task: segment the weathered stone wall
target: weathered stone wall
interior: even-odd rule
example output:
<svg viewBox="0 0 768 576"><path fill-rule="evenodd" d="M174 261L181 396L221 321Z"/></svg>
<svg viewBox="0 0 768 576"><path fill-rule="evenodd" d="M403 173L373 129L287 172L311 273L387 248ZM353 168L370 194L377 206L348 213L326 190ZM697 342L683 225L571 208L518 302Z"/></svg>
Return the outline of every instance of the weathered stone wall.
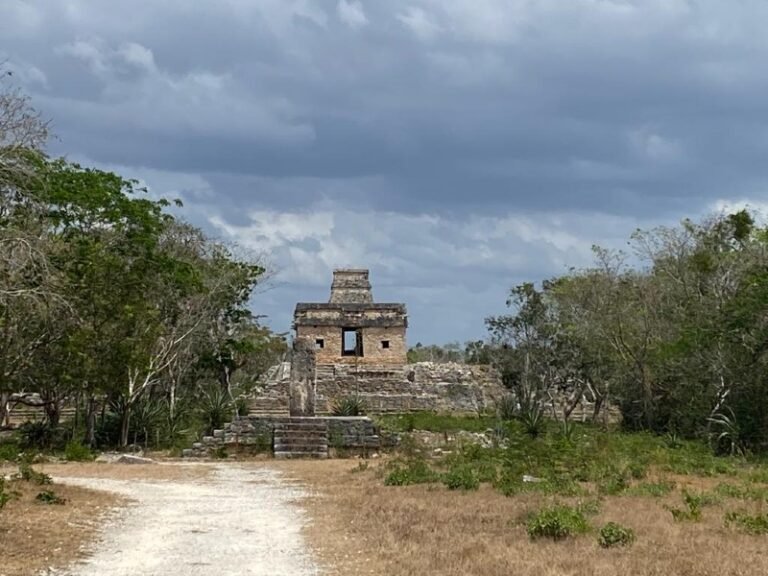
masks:
<svg viewBox="0 0 768 576"><path fill-rule="evenodd" d="M342 356L342 328L334 326L298 326L297 331L297 340L307 340L315 349L316 363L321 364L382 364L403 365L406 361L407 346L405 336L406 329L402 327L373 327L361 328L363 340L363 357L347 356ZM322 349L317 346L317 339L322 339L323 345ZM384 348L383 341L389 342L389 348Z"/></svg>
<svg viewBox="0 0 768 576"><path fill-rule="evenodd" d="M372 303L373 299L369 277L369 271L366 269L338 269L334 271L331 292L330 303Z"/></svg>
<svg viewBox="0 0 768 576"><path fill-rule="evenodd" d="M268 452L272 450L276 425L297 420L286 417L260 416L247 416L227 425L221 430L216 430L213 435L193 444L192 448L183 451L183 457L205 457L213 455L217 450L224 449L228 452L234 453L240 451L249 452ZM376 450L380 448L379 431L371 419L364 417L317 417L317 418L298 419L304 421L322 422L328 426L328 447L337 450Z"/></svg>
<svg viewBox="0 0 768 576"><path fill-rule="evenodd" d="M453 364L420 363L406 366L377 365L321 365L316 367L315 408L317 414L329 414L335 400L356 394L364 399L370 414L424 411L471 413L495 409L497 400L509 392L502 386L498 373L490 367ZM287 414L287 399L289 392L289 381L284 367L262 392L252 402L252 411L256 413L280 413ZM595 406L584 397L571 415L572 421L592 421ZM620 413L615 405L603 406L600 417L611 422L620 421ZM555 393L555 409L559 418L564 400L572 394L572 390L565 389ZM555 416L549 404L546 399L546 415Z"/></svg>
<svg viewBox="0 0 768 576"><path fill-rule="evenodd" d="M494 409L497 402L505 393L498 373L490 367L453 364L420 363L398 367L384 365L376 366L318 365L316 379L316 409L318 414L329 413L335 400L348 396L355 395L363 399L370 414L421 411L429 411L463 413L475 413Z"/></svg>

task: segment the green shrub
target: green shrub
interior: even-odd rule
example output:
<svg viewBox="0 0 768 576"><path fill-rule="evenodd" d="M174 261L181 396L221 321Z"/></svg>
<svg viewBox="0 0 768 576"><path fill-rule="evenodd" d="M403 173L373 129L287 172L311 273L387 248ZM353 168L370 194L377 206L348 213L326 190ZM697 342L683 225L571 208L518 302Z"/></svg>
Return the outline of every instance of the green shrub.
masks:
<svg viewBox="0 0 768 576"><path fill-rule="evenodd" d="M63 505L66 503L66 499L60 497L50 490L46 490L37 494L35 498L37 502L49 505Z"/></svg>
<svg viewBox="0 0 768 576"><path fill-rule="evenodd" d="M331 412L333 416L348 416L348 417L364 415L367 409L364 401L359 396L350 396L338 399L333 404L331 408Z"/></svg>
<svg viewBox="0 0 768 576"><path fill-rule="evenodd" d="M73 441L66 444L64 455L66 460L74 462L91 461L96 457L89 448L81 444L81 443Z"/></svg>
<svg viewBox="0 0 768 576"><path fill-rule="evenodd" d="M49 475L34 470L28 462L22 462L19 466L18 478L27 482L32 482L39 485L49 485L53 483L52 479Z"/></svg>
<svg viewBox="0 0 768 576"><path fill-rule="evenodd" d="M730 526L734 525L743 531L750 534L757 535L763 535L768 534L768 514L763 514L751 515L744 512L728 512L725 517L726 525Z"/></svg>
<svg viewBox="0 0 768 576"><path fill-rule="evenodd" d="M459 465L451 468L448 472L443 475L442 480L443 484L451 490L459 490L470 491L479 489L480 482L478 477L474 470L468 465Z"/></svg>
<svg viewBox="0 0 768 576"><path fill-rule="evenodd" d="M497 416L503 421L510 421L516 418L517 412L517 402L513 395L507 394L497 401L496 406Z"/></svg>
<svg viewBox="0 0 768 576"><path fill-rule="evenodd" d="M586 516L595 516L599 514L602 508L602 504L600 500L596 498L592 499L583 501L578 504L577 509L581 512Z"/></svg>
<svg viewBox="0 0 768 576"><path fill-rule="evenodd" d="M8 502L18 497L18 493L14 491L8 489L5 479L1 474L0 476L0 510L2 510Z"/></svg>
<svg viewBox="0 0 768 576"><path fill-rule="evenodd" d="M386 477L384 483L388 486L403 486L436 482L440 480L439 475L431 469L425 461L416 459L403 463L396 463Z"/></svg>
<svg viewBox="0 0 768 576"><path fill-rule="evenodd" d="M42 421L35 422L27 422L19 427L19 437L23 448L28 449L48 450L53 449L62 449L67 441L67 434L66 430L58 426L52 426L46 422Z"/></svg>
<svg viewBox="0 0 768 576"><path fill-rule="evenodd" d="M250 404L248 398L241 396L236 399L234 405L236 414L240 417L244 417L247 416L250 410Z"/></svg>
<svg viewBox="0 0 768 576"><path fill-rule="evenodd" d="M610 522L602 527L599 533L598 540L599 545L604 548L608 548L631 545L635 539L635 535L633 531L614 522Z"/></svg>
<svg viewBox="0 0 768 576"><path fill-rule="evenodd" d="M14 462L18 459L21 452L19 445L15 442L4 442L0 444L0 461L7 461Z"/></svg>
<svg viewBox="0 0 768 576"><path fill-rule="evenodd" d="M598 480L597 484L598 492L604 495L617 495L623 493L629 486L628 480L625 471L611 468L604 472L603 476Z"/></svg>
<svg viewBox="0 0 768 576"><path fill-rule="evenodd" d="M530 516L527 522L527 533L531 539L549 538L557 541L589 531L589 525L582 510L568 506L555 506L540 511Z"/></svg>
<svg viewBox="0 0 768 576"><path fill-rule="evenodd" d="M683 490L683 501L685 505L684 509L665 507L672 515L675 521L681 522L686 521L698 522L701 519L703 507L715 504L719 501L717 497L713 495L705 493L695 493Z"/></svg>
<svg viewBox="0 0 768 576"><path fill-rule="evenodd" d="M721 483L715 488L714 492L719 496L727 498L732 498L746 500L763 501L768 502L768 488L753 485L743 486L738 486L726 483Z"/></svg>
<svg viewBox="0 0 768 576"><path fill-rule="evenodd" d="M629 464L627 469L631 477L636 480L641 480L645 478L647 474L648 466L647 462L634 461Z"/></svg>

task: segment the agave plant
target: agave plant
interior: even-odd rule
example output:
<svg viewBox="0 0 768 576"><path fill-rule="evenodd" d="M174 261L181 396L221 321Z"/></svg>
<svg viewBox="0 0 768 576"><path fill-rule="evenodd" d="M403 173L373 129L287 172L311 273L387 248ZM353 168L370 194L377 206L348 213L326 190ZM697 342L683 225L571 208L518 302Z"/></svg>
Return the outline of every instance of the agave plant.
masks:
<svg viewBox="0 0 768 576"><path fill-rule="evenodd" d="M540 434L544 423L544 409L535 392L528 391L523 393L520 398L520 420L524 426L528 435L535 438Z"/></svg>
<svg viewBox="0 0 768 576"><path fill-rule="evenodd" d="M509 421L514 419L517 415L519 408L517 401L512 394L506 394L496 402L496 406L498 418L503 421Z"/></svg>
<svg viewBox="0 0 768 576"><path fill-rule="evenodd" d="M366 408L364 401L358 396L348 396L339 399L334 402L330 412L335 416L359 416L365 414Z"/></svg>
<svg viewBox="0 0 768 576"><path fill-rule="evenodd" d="M741 430L734 412L729 406L724 409L730 414L725 414L723 410L719 411L708 418L708 423L716 429L710 432L710 441L716 449L726 446L728 454L733 455L745 456L746 448L743 441Z"/></svg>

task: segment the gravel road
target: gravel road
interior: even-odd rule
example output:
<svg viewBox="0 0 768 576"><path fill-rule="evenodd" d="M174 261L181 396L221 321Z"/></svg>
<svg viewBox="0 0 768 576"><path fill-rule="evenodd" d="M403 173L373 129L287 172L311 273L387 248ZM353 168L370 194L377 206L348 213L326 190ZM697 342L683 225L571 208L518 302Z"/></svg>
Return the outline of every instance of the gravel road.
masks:
<svg viewBox="0 0 768 576"><path fill-rule="evenodd" d="M320 574L300 530L307 518L295 501L303 495L300 489L287 484L276 471L229 464L216 465L213 475L204 480L130 481L89 478L56 478L60 482L101 490L111 491L132 499L136 503L119 511L103 528L102 537L87 560L64 571L48 572L57 576L302 576Z"/></svg>

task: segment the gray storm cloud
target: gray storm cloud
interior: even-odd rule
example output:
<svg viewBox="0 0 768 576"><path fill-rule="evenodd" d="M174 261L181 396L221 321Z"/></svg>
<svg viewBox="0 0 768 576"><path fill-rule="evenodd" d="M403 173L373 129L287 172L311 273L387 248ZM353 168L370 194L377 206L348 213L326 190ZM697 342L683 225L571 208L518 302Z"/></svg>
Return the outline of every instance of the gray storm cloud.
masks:
<svg viewBox="0 0 768 576"><path fill-rule="evenodd" d="M17 80L54 124L52 150L143 178L156 193L183 197L189 219L253 249L269 251L278 271L275 288L253 304L283 329L295 299L323 288L334 265L368 265L388 296L410 300L415 340L436 341L482 336L482 316L499 310L510 283L545 277L588 262L592 242L619 245L635 226L669 222L738 203L759 206L768 200L766 71L768 4L754 0L726 3L709 0L539 0L323 0L227 0L222 2L57 0L28 2L0 0L0 55ZM450 306L462 309L451 315L440 312Z"/></svg>

